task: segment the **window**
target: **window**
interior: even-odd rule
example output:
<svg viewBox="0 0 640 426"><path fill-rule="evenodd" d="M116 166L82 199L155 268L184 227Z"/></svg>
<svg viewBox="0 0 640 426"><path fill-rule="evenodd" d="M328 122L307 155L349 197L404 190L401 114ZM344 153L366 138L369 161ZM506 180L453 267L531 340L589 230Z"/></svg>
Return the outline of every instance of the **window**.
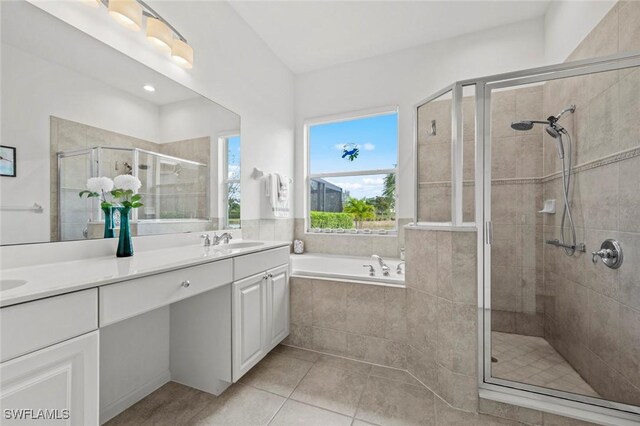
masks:
<svg viewBox="0 0 640 426"><path fill-rule="evenodd" d="M387 109L366 115L352 115L329 120L316 120L307 122L305 128L308 146L307 203L308 208L307 229L312 232L385 233L396 230L396 185L398 138L398 114L396 109Z"/></svg>
<svg viewBox="0 0 640 426"><path fill-rule="evenodd" d="M241 183L240 140L240 136L235 135L223 138L224 150L224 174L225 178L223 192L224 190L224 210L225 214L223 226L226 229L240 229L241 193Z"/></svg>

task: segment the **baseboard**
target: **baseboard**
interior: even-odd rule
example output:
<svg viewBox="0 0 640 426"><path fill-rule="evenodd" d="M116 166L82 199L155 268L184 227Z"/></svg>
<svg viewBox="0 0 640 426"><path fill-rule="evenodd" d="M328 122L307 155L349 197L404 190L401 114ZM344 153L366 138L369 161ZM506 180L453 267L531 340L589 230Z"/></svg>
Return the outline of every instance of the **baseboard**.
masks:
<svg viewBox="0 0 640 426"><path fill-rule="evenodd" d="M157 376L143 385L132 391L115 401L100 409L100 424L102 425L147 396L171 380L171 374L169 370L166 371Z"/></svg>

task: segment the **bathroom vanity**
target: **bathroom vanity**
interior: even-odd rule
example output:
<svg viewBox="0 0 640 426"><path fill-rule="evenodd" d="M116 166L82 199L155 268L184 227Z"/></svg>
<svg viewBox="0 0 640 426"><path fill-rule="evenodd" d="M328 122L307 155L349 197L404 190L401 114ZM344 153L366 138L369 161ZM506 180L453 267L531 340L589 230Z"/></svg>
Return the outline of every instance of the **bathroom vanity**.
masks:
<svg viewBox="0 0 640 426"><path fill-rule="evenodd" d="M3 410L27 408L49 410L58 417L70 416L70 424L89 425L103 423L170 380L218 395L243 375L289 334L289 242L241 242L212 247L193 245L142 251L132 258L98 257L3 270L0 297L0 369L1 405ZM154 363L161 365L159 374L144 374Z"/></svg>

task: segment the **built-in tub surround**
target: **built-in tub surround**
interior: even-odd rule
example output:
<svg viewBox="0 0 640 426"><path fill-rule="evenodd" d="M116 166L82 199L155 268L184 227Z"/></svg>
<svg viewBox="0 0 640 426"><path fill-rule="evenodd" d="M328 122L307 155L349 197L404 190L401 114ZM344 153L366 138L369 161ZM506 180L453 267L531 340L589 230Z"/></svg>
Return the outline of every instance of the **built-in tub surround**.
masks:
<svg viewBox="0 0 640 426"><path fill-rule="evenodd" d="M324 279L328 280L349 281L382 285L404 287L405 278L405 268L400 259L392 259L382 258L384 263L389 267L389 275L384 274L378 261L368 257L363 257L317 254L291 255L291 271L293 277Z"/></svg>
<svg viewBox="0 0 640 426"><path fill-rule="evenodd" d="M296 346L405 369L455 407L473 411L477 400L476 365L477 361L476 239L475 228L470 227L467 232L435 231L406 227L406 289L332 280L293 277L291 284L291 334L286 343Z"/></svg>
<svg viewBox="0 0 640 426"><path fill-rule="evenodd" d="M305 278L292 276L290 283L291 323L290 334L284 343L294 346L365 361L391 367L406 369L406 293L403 287L368 284L337 280Z"/></svg>

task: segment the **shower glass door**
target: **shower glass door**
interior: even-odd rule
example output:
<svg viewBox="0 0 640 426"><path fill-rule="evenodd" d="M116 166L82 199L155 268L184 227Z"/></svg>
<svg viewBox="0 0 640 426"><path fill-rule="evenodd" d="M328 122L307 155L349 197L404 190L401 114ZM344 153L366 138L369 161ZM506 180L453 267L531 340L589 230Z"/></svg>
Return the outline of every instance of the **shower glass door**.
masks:
<svg viewBox="0 0 640 426"><path fill-rule="evenodd" d="M484 287L484 381L640 414L640 75L639 58L631 60L562 68L556 71L485 84L484 94L484 197L484 220L486 224ZM598 252L607 239L619 243L625 260L616 268L609 268L601 257L622 257L619 252Z"/></svg>
<svg viewBox="0 0 640 426"><path fill-rule="evenodd" d="M87 179L92 176L93 159L93 151L88 149L58 154L58 176L57 201L58 207L56 216L52 216L52 240L68 241L87 238L88 223L97 219L96 209L98 209L98 203L93 198L82 198L77 195L86 188Z"/></svg>

